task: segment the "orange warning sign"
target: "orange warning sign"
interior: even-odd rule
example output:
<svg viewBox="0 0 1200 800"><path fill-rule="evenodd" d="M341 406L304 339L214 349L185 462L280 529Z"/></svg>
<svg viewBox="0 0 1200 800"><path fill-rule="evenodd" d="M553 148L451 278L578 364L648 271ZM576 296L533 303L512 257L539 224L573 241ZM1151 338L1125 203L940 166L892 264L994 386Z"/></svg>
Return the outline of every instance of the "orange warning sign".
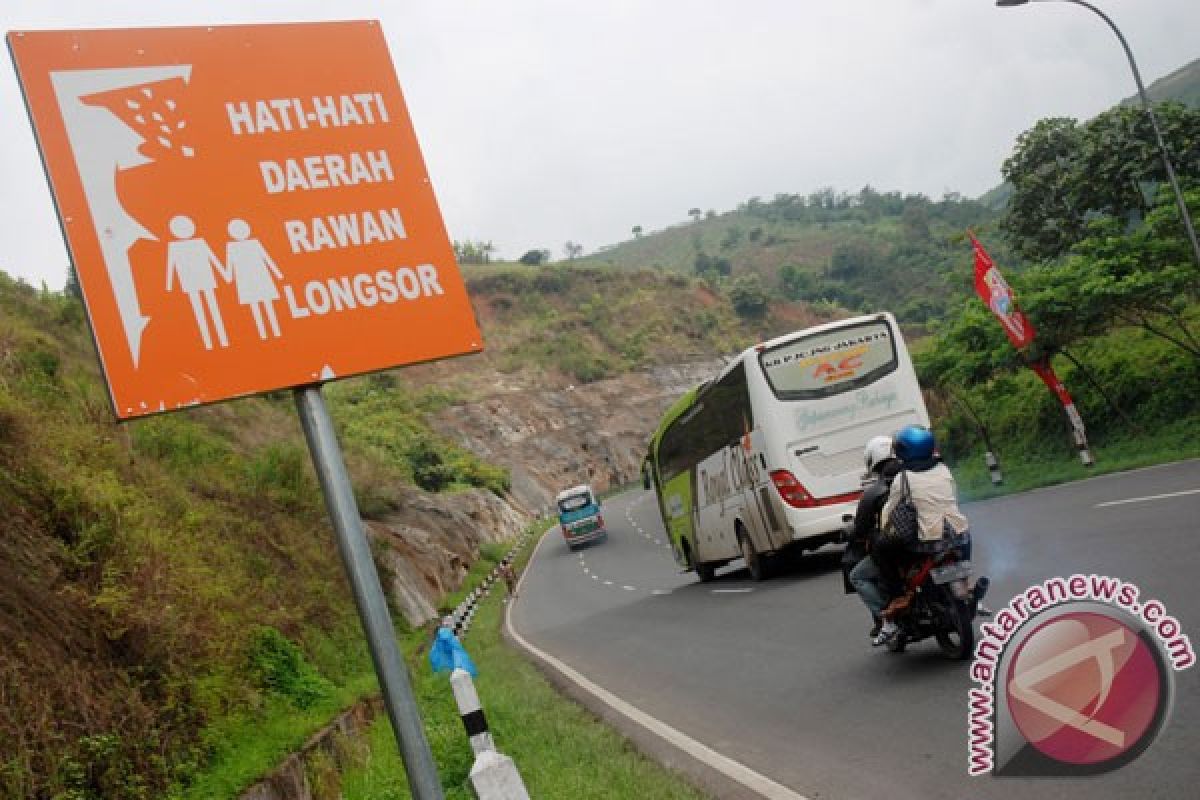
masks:
<svg viewBox="0 0 1200 800"><path fill-rule="evenodd" d="M12 32L8 37L84 297L117 416L127 418L481 350L482 342L426 171L382 32L375 21L329 23L116 30Z"/></svg>

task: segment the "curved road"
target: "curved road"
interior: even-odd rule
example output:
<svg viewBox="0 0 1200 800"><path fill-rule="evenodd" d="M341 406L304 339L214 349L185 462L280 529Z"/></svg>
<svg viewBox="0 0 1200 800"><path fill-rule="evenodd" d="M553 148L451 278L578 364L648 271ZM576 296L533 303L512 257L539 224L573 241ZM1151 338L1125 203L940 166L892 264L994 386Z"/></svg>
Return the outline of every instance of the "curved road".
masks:
<svg viewBox="0 0 1200 800"><path fill-rule="evenodd" d="M540 544L524 576L509 622L523 640L626 703L766 780L756 790L712 772L584 691L571 693L620 726L662 761L687 771L719 797L842 798L1057 798L1194 797L1200 772L1200 667L1175 673L1175 704L1163 734L1138 760L1115 772L1083 780L967 777L967 692L973 685L965 664L944 661L932 640L916 643L902 656L871 648L866 637L869 619L856 596L843 594L836 550L811 554L784 566L768 582L752 583L738 561L720 571L715 582L703 585L674 567L650 493L638 491L609 500L605 507L610 539L572 554L553 528ZM1024 588L1061 574L1094 573L1122 578L1161 601L1200 649L1200 460L1098 478L966 506L976 536L975 561L993 580L988 604L998 610Z"/></svg>

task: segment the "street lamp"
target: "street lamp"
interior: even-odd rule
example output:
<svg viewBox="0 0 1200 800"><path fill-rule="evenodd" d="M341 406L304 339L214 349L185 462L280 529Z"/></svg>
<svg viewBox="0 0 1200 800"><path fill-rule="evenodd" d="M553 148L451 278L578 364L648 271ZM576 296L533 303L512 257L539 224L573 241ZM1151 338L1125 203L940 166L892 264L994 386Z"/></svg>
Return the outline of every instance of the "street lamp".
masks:
<svg viewBox="0 0 1200 800"><path fill-rule="evenodd" d="M1083 0L1058 0L1087 8L1102 18L1115 34L1123 48L1129 62L1136 84L1141 102L1149 118L1168 179L1175 195L1185 229L1193 250L1197 265L1200 266L1200 247L1184 197L1179 185L1166 148L1154 111L1145 91L1140 74L1131 51L1123 35L1111 19L1098 8ZM996 7L1013 7L1028 4L1032 0L996 0ZM1039 0L1044 3L1054 0Z"/></svg>

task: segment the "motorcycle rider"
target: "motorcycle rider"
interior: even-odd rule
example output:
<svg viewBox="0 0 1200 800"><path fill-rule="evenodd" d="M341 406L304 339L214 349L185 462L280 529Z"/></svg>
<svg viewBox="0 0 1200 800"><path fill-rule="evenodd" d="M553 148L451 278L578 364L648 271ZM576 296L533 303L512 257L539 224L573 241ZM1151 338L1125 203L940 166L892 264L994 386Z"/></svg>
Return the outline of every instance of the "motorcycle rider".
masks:
<svg viewBox="0 0 1200 800"><path fill-rule="evenodd" d="M889 600L886 583L878 561L884 557L882 550L874 547L880 525L880 513L888 496L892 480L900 469L900 463L894 453L892 436L877 436L869 440L864 449L864 461L868 476L875 479L865 489L859 501L843 559L843 568L847 584L847 593L856 590L871 615L873 622L869 635L873 642L879 637L883 623L882 612Z"/></svg>
<svg viewBox="0 0 1200 800"><path fill-rule="evenodd" d="M946 535L948 526L957 535L967 534L969 522L957 505L955 481L950 471L938 456L935 437L929 429L918 425L908 425L894 436L894 452L900 463L900 469L893 480L893 485L899 486L903 480L917 512L918 537L924 541L935 541ZM899 503L903 493L898 491L890 493L880 513L885 531L890 526L892 512ZM895 633L898 626L891 620L886 618L874 643L884 645ZM970 559L970 543L963 547L965 559Z"/></svg>

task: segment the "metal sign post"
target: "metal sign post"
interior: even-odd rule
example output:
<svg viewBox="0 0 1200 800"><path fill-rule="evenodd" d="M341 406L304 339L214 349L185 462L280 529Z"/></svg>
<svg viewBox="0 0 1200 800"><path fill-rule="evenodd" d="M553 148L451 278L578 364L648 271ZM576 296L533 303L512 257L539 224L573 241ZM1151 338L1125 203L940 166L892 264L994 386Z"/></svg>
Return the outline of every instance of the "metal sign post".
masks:
<svg viewBox="0 0 1200 800"><path fill-rule="evenodd" d="M351 584L390 720L398 741L414 800L443 800L444 795L396 640L394 630L334 429L318 385L296 388L295 400L304 433L333 524L340 553Z"/></svg>

